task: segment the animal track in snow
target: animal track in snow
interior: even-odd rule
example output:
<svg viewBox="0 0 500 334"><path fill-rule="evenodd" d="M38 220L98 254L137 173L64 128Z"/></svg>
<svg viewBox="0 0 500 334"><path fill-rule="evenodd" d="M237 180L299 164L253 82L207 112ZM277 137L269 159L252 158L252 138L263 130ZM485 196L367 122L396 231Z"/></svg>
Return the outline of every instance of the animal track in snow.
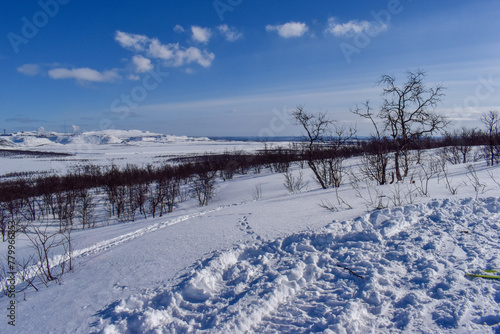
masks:
<svg viewBox="0 0 500 334"><path fill-rule="evenodd" d="M238 222L238 226L241 231L246 233L246 234L259 241L260 241L264 240L258 235L255 232L250 225L248 221L248 216L252 215L249 213L247 217L247 215L243 215Z"/></svg>

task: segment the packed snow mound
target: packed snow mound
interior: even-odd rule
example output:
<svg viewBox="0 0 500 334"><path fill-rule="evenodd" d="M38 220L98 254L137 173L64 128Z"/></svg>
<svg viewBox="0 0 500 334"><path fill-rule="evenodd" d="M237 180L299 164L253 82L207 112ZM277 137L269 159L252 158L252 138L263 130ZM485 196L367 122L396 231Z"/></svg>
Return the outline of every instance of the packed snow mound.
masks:
<svg viewBox="0 0 500 334"><path fill-rule="evenodd" d="M17 136L13 137L10 141L13 145L11 146L24 147L34 147L43 146L47 145L54 144L50 139L42 137L26 135L20 135L22 136Z"/></svg>
<svg viewBox="0 0 500 334"><path fill-rule="evenodd" d="M0 138L0 147L13 147L15 146L11 141Z"/></svg>
<svg viewBox="0 0 500 334"><path fill-rule="evenodd" d="M166 135L147 131L135 130L104 130L102 131L93 131L80 133L68 134L53 132L41 134L37 132L27 132L17 133L10 135L3 136L0 145L5 146L35 147L39 146L59 144L66 145L70 144L79 145L98 145L121 144L136 145L154 143L168 143L192 141L210 141L205 137L193 137Z"/></svg>
<svg viewBox="0 0 500 334"><path fill-rule="evenodd" d="M500 331L500 281L466 277L465 273L479 270L500 268L500 199L490 198L483 200L436 200L429 203L376 211L353 220L333 223L318 232L302 233L271 241L242 245L230 250L218 252L200 261L180 276L174 287L165 287L117 301L97 314L102 333L306 333L314 332L333 333L392 333L403 332L470 333L488 333Z"/></svg>

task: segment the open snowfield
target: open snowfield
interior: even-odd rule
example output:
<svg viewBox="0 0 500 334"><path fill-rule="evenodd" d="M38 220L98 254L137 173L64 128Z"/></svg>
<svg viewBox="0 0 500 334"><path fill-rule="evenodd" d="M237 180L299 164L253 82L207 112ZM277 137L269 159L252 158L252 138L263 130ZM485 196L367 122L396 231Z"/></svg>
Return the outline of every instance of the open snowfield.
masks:
<svg viewBox="0 0 500 334"><path fill-rule="evenodd" d="M483 160L473 165L482 186L478 188L465 165L448 165L448 180L457 193L452 195L441 174L430 178L427 195L418 194L417 188L423 185L417 177L413 183L377 187L360 182L355 190L347 177L338 191L319 189L309 170L304 169L304 177L311 182L302 192L290 194L283 186L284 176L264 170L261 174L247 173L225 182L218 180L216 197L207 207L199 208L193 199L180 204L172 213L159 218L107 225L73 232L73 270L46 287L40 284L37 292L32 289L16 295L16 327L8 326L7 308L11 300L0 295L0 333L363 333L500 333L500 280L467 277L464 273L482 273L486 270L500 269L500 187L493 180L500 181L500 167L487 167ZM253 150L262 148L263 143L238 143L172 138L170 142L108 143L26 145L25 149L72 153L77 155L60 159L28 157L0 157L0 174L23 171L62 170L86 161L107 164L112 160L140 165L160 161L161 157L239 149ZM33 252L23 235L16 238L16 257L23 258ZM355 175L360 159L349 159L346 164ZM337 211L328 211L318 205L322 203L334 203ZM0 243L1 261L5 262L7 243ZM255 185L262 188L262 198L255 198ZM53 255L55 264L63 252L59 248ZM386 209L374 209L381 200ZM297 175L300 168L294 164L291 170ZM425 152L428 159L436 152Z"/></svg>
<svg viewBox="0 0 500 334"><path fill-rule="evenodd" d="M226 151L263 149L263 144L254 142L213 141L206 138L164 135L134 130L105 130L98 132L87 132L80 134L71 134L49 133L41 137L34 133L17 133L12 136L0 136L0 149L9 150L18 150L65 153L69 156L50 156L33 157L20 154L10 155L0 152L0 174L14 173L19 171L40 172L48 171L62 174L72 167L83 164L106 165L114 164L118 166L122 166L128 163L140 166L163 163L169 159L176 157L207 153L205 152L220 153Z"/></svg>

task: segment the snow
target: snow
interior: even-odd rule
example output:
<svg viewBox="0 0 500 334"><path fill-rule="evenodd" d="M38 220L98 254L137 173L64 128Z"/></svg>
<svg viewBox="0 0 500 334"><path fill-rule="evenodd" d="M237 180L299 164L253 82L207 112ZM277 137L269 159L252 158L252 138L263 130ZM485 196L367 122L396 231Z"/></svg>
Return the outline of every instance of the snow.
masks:
<svg viewBox="0 0 500 334"><path fill-rule="evenodd" d="M209 153L221 153L225 151L245 150L250 151L263 148L262 143L246 142L213 141L205 137L174 136L136 130L103 130L71 134L55 133L48 133L41 136L36 132L29 132L17 133L0 137L0 149L7 150L27 150L40 152L54 152L65 153L70 156L35 158L27 156L17 156L21 159L14 159L0 155L0 176L21 171L26 171L36 173L48 172L53 173L63 173L75 166L83 164L90 164L108 166L112 164L119 166L134 164L141 166L149 164L161 164L175 157L197 154Z"/></svg>
<svg viewBox="0 0 500 334"><path fill-rule="evenodd" d="M416 195L419 181L401 186L359 184L356 191L347 179L338 191L319 189L313 181L302 192L291 194L283 187L283 175L268 172L237 176L232 180L218 183L218 195L208 207L199 208L192 199L180 204L174 212L163 217L73 231L73 270L47 286L39 285L39 291L29 290L16 296L16 327L8 326L6 319L9 298L0 296L0 310L4 311L0 325L0 333L391 333L500 333L500 281L467 277L464 273L482 273L487 269L500 269L500 188L492 179L500 180L499 167L487 167L484 162L475 162L474 167L484 187L476 193L465 165L448 166L450 182L459 189L457 195L451 195L442 176L435 176L430 181L428 195ZM90 145L89 150L77 150L73 144L50 144L44 148L60 152L68 148L75 152L73 164L86 159L103 163L119 155L122 162L155 161L162 147L168 146L170 156L228 150L235 147L251 150L259 148L259 143L220 143L211 141L158 143L137 139L141 149L127 143ZM30 161L42 170L57 169L48 158L2 158L2 174L15 167L20 171L30 169L21 161ZM16 241L16 256L21 258L33 251L21 234ZM324 199L337 205L337 195L354 208L339 203L335 213L318 206ZM369 200L372 189L380 190L387 207L379 210L374 208L379 202ZM262 198L255 200L252 194L256 185L262 187ZM55 269L63 253L59 249L52 257ZM346 164L354 171L360 160L350 159ZM7 243L0 243L0 255L6 255ZM127 133L125 138L140 137L145 134ZM311 179L311 172L304 169L306 179ZM109 132L115 138L123 138L120 134ZM63 169L69 166L68 162L57 167ZM291 168L297 174L298 166Z"/></svg>
<svg viewBox="0 0 500 334"><path fill-rule="evenodd" d="M78 133L74 133L70 134L53 132L49 133L29 132L23 132L10 135L4 135L0 143L2 146L12 144L24 147L35 147L40 146L62 144L62 145L75 144L79 145L86 144L96 145L119 144L131 142L155 142L160 143L190 141L208 141L209 139L205 137L194 137L165 135L148 131L132 130L119 130L107 129L109 130L93 131Z"/></svg>
<svg viewBox="0 0 500 334"><path fill-rule="evenodd" d="M233 249L221 251L199 262L173 286L122 299L103 311L104 332L114 330L122 333L147 333L151 332L180 333L192 332L225 333L251 332L262 333L304 333L321 331L335 333L400 332L486 332L500 322L500 284L467 279L463 273L478 268L500 268L498 241L500 199L493 198L477 201L470 199L460 200L436 200L429 203L373 212L349 221L335 222L315 232L300 233L269 241L237 246Z"/></svg>

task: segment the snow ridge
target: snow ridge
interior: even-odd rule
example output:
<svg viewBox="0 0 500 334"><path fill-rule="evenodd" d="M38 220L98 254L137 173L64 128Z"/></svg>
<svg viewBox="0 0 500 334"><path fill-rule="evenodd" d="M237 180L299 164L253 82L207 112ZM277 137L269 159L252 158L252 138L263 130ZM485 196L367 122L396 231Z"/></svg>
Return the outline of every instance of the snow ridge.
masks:
<svg viewBox="0 0 500 334"><path fill-rule="evenodd" d="M99 329L103 333L270 333L282 332L305 333L311 332L340 333L434 332L445 333L485 332L500 331L500 284L486 280L465 278L464 272L480 269L500 268L500 256L497 245L500 234L500 199L490 198L482 200L435 200L430 203L376 211L350 221L334 222L320 231L295 234L271 241L242 245L229 250L218 252L198 261L174 286L161 288L115 302L99 314Z"/></svg>

